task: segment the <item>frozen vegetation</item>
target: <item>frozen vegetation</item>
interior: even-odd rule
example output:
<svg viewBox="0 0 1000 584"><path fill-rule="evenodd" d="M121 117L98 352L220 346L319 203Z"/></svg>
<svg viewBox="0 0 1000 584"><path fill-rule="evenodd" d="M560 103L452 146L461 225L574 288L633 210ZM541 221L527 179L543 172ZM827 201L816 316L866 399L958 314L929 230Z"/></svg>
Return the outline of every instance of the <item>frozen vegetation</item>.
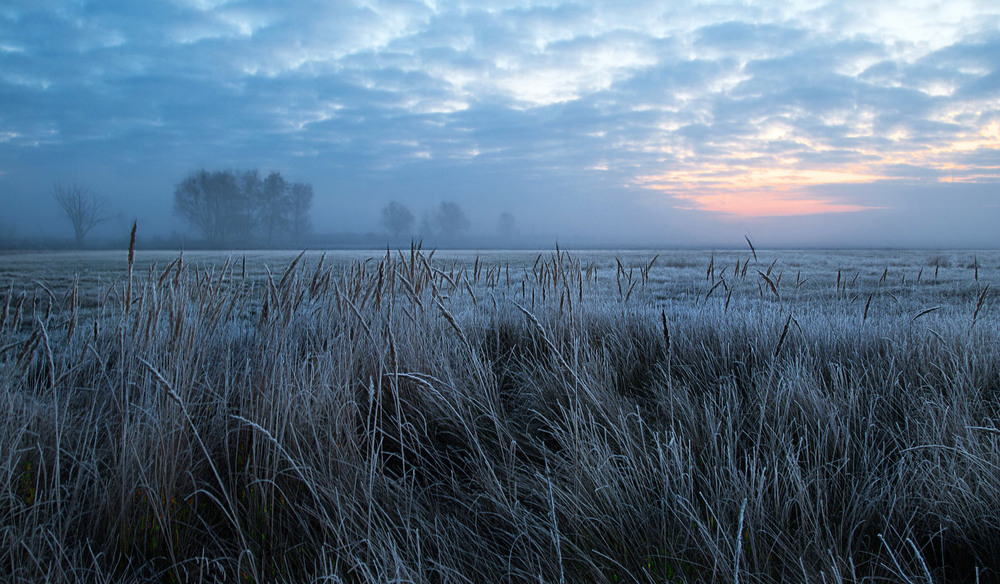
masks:
<svg viewBox="0 0 1000 584"><path fill-rule="evenodd" d="M996 252L752 252L436 253L412 249L372 255L173 256L108 254L6 256L0 264L0 456L0 565L13 582L758 582L990 582L1000 578L1000 332L993 288L1000 260Z"/></svg>

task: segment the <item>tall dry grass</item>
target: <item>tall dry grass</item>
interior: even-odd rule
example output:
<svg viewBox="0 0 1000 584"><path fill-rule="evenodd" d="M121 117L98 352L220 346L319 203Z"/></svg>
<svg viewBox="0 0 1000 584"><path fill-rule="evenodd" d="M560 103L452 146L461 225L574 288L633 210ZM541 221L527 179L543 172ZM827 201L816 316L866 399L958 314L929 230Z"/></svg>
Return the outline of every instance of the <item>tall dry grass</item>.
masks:
<svg viewBox="0 0 1000 584"><path fill-rule="evenodd" d="M941 308L892 304L884 272L876 283L831 276L830 293L817 300L796 300L801 278L752 254L725 268L713 256L691 302L656 302L655 257L633 265L618 261L612 275L559 250L513 272L504 263L450 263L416 248L349 265L309 265L301 256L280 273L252 279L238 261L211 270L177 260L129 278L107 289L98 305L81 311L78 290L24 297L8 291L0 318L1 498L0 565L11 581L502 582L990 582L1000 577L1000 337L988 290L977 274L962 297Z"/></svg>

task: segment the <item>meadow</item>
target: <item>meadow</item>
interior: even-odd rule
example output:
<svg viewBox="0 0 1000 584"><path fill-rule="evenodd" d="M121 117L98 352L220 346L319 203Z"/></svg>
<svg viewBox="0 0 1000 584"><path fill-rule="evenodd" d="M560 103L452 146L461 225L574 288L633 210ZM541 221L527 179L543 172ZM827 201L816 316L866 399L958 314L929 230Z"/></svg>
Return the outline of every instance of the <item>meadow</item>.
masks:
<svg viewBox="0 0 1000 584"><path fill-rule="evenodd" d="M995 291L1000 255L997 251L766 251L746 250L635 252L464 252L411 249L363 253L72 253L0 255L0 457L0 569L13 582L531 582L938 583L1000 580L1000 325Z"/></svg>

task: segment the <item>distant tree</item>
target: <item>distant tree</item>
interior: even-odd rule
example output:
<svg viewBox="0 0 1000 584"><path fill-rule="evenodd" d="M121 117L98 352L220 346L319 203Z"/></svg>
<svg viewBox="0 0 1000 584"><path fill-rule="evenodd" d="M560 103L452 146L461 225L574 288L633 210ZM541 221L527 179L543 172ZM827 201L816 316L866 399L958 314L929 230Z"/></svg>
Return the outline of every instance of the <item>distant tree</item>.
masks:
<svg viewBox="0 0 1000 584"><path fill-rule="evenodd" d="M454 238L463 235L468 229L470 225L469 221L461 208L457 203L451 202L441 202L431 218L431 224L435 232L442 237L447 238Z"/></svg>
<svg viewBox="0 0 1000 584"><path fill-rule="evenodd" d="M398 238L410 232L414 224L415 220L413 215L407 207L393 200L381 210L381 219L380 223L387 233L394 238Z"/></svg>
<svg viewBox="0 0 1000 584"><path fill-rule="evenodd" d="M292 209L290 188L279 172L271 172L263 181L259 190L258 220L267 245L273 245L279 235L291 230L291 219Z"/></svg>
<svg viewBox="0 0 1000 584"><path fill-rule="evenodd" d="M301 245L311 228L310 219L310 212L314 193L311 185L306 183L294 183L291 188L290 203L290 219L289 224L290 234L294 242L297 246Z"/></svg>
<svg viewBox="0 0 1000 584"><path fill-rule="evenodd" d="M282 240L298 243L309 228L309 214L313 194L311 185L303 183L290 184L276 171L262 179L256 170L240 171L209 171L202 169L192 173L176 186L174 196L174 211L200 232L209 247L258 244L274 245Z"/></svg>
<svg viewBox="0 0 1000 584"><path fill-rule="evenodd" d="M240 199L242 197L236 174L231 171L215 171L199 170L194 172L176 186L174 196L174 211L186 220L200 232L209 246L215 247L230 243L234 236L235 226L234 215L238 213L237 208L242 206Z"/></svg>
<svg viewBox="0 0 1000 584"><path fill-rule="evenodd" d="M423 237L433 237L436 233L436 229L434 225L434 214L429 210L424 210L421 214L420 222L418 230L422 238Z"/></svg>
<svg viewBox="0 0 1000 584"><path fill-rule="evenodd" d="M231 200L230 214L229 219L231 224L230 237L231 242L242 245L259 242L271 246L271 241L260 241L261 231L263 227L261 202L263 198L263 182L257 170L235 171L237 190L236 196Z"/></svg>
<svg viewBox="0 0 1000 584"><path fill-rule="evenodd" d="M500 238L506 240L513 239L517 234L517 222L515 217L509 212L502 212L499 216L497 226L497 233Z"/></svg>
<svg viewBox="0 0 1000 584"><path fill-rule="evenodd" d="M86 235L95 227L111 218L107 201L102 197L98 196L87 188L76 183L65 184L57 183L53 189L52 195L55 200L71 223L74 230L76 244L77 248L83 248Z"/></svg>

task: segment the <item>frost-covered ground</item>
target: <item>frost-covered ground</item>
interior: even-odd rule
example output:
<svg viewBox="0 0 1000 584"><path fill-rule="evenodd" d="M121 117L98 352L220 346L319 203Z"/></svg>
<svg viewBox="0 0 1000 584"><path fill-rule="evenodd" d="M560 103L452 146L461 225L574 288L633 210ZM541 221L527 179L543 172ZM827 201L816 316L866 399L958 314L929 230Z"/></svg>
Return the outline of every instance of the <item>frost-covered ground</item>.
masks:
<svg viewBox="0 0 1000 584"><path fill-rule="evenodd" d="M1000 253L965 251L717 251L713 252L386 252L276 253L137 253L130 277L126 253L0 255L0 410L7 412L0 434L1 562L14 581L165 581L664 582L943 582L995 580L1000 547L1000 322L994 292Z"/></svg>

